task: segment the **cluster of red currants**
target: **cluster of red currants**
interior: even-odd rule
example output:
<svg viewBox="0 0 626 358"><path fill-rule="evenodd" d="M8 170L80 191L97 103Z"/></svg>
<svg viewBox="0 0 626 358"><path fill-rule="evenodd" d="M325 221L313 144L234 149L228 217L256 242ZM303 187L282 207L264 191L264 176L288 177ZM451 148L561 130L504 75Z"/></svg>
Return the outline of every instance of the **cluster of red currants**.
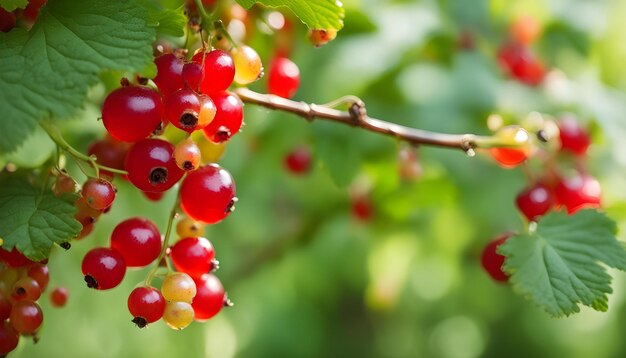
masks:
<svg viewBox="0 0 626 358"><path fill-rule="evenodd" d="M516 198L516 205L527 221L538 222L542 216L552 210L566 210L570 215L584 208L599 208L601 204L601 189L599 181L585 171L586 154L591 142L589 134L572 115L565 115L558 121L558 137L559 141L558 150L552 155L545 158L545 172L519 193ZM505 257L497 253L497 248L510 237L513 233L505 233L487 245L483 251L482 264L484 268L494 280L504 282L508 281L508 276L501 270ZM576 164L577 169L568 171L555 167L554 163L558 161L562 157L573 160ZM513 152L520 149L506 149Z"/></svg>
<svg viewBox="0 0 626 358"><path fill-rule="evenodd" d="M38 301L49 284L49 270L46 264L31 261L15 249L8 251L0 249L0 321L0 355L4 356L16 348L20 335L31 336L36 343L38 339L37 333L43 321L43 313ZM68 297L68 291L63 287L57 287L50 294L50 301L53 307L61 307L66 304Z"/></svg>
<svg viewBox="0 0 626 358"><path fill-rule="evenodd" d="M515 20L511 25L509 31L509 38L500 48L497 55L500 65L505 72L511 77L523 83L534 86L538 85L543 81L546 71L545 66L532 50L531 45L541 34L541 27L535 18L528 16L522 16Z"/></svg>

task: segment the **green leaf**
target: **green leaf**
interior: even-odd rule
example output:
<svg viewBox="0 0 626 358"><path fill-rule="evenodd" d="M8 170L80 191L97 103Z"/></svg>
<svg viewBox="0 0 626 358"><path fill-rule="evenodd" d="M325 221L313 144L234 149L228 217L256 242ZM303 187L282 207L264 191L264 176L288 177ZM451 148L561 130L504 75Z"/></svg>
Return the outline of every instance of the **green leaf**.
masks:
<svg viewBox="0 0 626 358"><path fill-rule="evenodd" d="M141 5L145 7L149 14L149 22L151 26L155 26L159 35L169 35L179 37L184 36L184 28L187 22L187 17L185 14L185 6L181 6L177 8L164 8L162 4L151 0L138 0Z"/></svg>
<svg viewBox="0 0 626 358"><path fill-rule="evenodd" d="M154 72L151 46L156 34L155 29L148 26L148 15L146 9L134 2L122 0L101 1L95 0L50 0L42 10L33 28L27 32L22 29L15 29L8 33L0 33L0 107L2 111L0 122L0 153L15 150L34 129L40 119L48 117L67 118L82 107L88 88L98 82L98 74L105 70L119 70L149 74Z"/></svg>
<svg viewBox="0 0 626 358"><path fill-rule="evenodd" d="M312 29L332 29L339 30L343 27L344 9L340 1L334 0L236 0L239 4L248 9L257 3L270 7L284 7L290 10L305 24Z"/></svg>
<svg viewBox="0 0 626 358"><path fill-rule="evenodd" d="M75 198L70 195L63 197L57 197L48 189L44 190L33 186L23 177L16 175L6 175L0 181L0 213L0 236L4 241L2 247L8 251L15 247L33 261L39 261L47 258L54 243L61 243L69 240L77 236L81 229L81 224L74 219L75 209L73 202Z"/></svg>
<svg viewBox="0 0 626 358"><path fill-rule="evenodd" d="M535 302L553 316L566 316L579 311L579 304L587 305L599 311L606 311L608 307L608 294L612 292L611 278L603 265L626 271L626 249L615 237L617 224L604 214L594 210L589 209L580 211L573 215L568 215L563 212L552 213L542 218L534 232L513 237L508 240L499 248L499 252L507 257L503 269L511 275L510 281L515 289Z"/></svg>
<svg viewBox="0 0 626 358"><path fill-rule="evenodd" d="M335 183L340 187L344 187L348 185L359 171L361 164L361 152L358 146L357 133L358 129L344 126L339 126L335 123L325 122L316 122L314 131L316 150L316 155L322 162L324 169L326 169Z"/></svg>
<svg viewBox="0 0 626 358"><path fill-rule="evenodd" d="M28 2L28 0L0 0L0 7L10 12L14 11L16 9L23 9L27 6Z"/></svg>

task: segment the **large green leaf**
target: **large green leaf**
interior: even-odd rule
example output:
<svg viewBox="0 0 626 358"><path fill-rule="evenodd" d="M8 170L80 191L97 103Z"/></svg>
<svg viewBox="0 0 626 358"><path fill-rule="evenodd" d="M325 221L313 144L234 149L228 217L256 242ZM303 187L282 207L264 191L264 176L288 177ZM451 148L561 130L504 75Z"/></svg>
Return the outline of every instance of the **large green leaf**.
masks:
<svg viewBox="0 0 626 358"><path fill-rule="evenodd" d="M237 2L246 8L250 8L256 3L271 7L284 7L290 10L304 23L311 29L331 29L340 30L343 26L344 9L342 3L336 0L237 0Z"/></svg>
<svg viewBox="0 0 626 358"><path fill-rule="evenodd" d="M34 129L38 121L44 117L67 118L83 105L88 88L98 81L98 73L104 70L142 71L147 76L154 74L151 45L155 38L155 29L148 26L148 14L145 8L132 1L118 0L105 1L91 0L50 0L42 10L33 28L27 32L22 29L15 29L8 33L0 33L0 107L2 111L0 122L0 153L15 150Z"/></svg>
<svg viewBox="0 0 626 358"><path fill-rule="evenodd" d="M65 242L77 236L81 229L81 224L74 219L75 209L72 196L57 197L47 188L43 189L31 185L23 176L4 174L4 178L0 179L0 236L3 240L3 249L10 250L15 247L32 260L39 261L48 257L53 244Z"/></svg>
<svg viewBox="0 0 626 358"><path fill-rule="evenodd" d="M13 11L18 8L23 9L27 6L28 2L28 0L0 0L0 7L8 11Z"/></svg>
<svg viewBox="0 0 626 358"><path fill-rule="evenodd" d="M607 294L611 293L611 278L603 265L626 271L626 251L623 245L615 239L616 224L604 214L594 210L588 209L580 211L573 215L569 215L563 212L552 213L542 218L534 232L510 238L500 247L499 252L507 257L503 269L511 275L511 282L516 290L530 298L550 314L557 317L579 312L579 304L583 304L604 312L609 308Z"/></svg>

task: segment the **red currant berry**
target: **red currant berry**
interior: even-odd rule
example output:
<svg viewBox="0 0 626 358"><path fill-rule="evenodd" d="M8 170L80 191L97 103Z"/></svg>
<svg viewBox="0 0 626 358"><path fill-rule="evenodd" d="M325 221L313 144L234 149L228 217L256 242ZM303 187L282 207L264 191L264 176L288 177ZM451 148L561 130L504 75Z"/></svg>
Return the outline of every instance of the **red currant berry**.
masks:
<svg viewBox="0 0 626 358"><path fill-rule="evenodd" d="M185 217L177 223L176 227L176 231L179 237L183 238L186 237L197 237L201 236L205 229L205 224L187 217Z"/></svg>
<svg viewBox="0 0 626 358"><path fill-rule="evenodd" d="M180 180L184 173L177 165L173 156L174 148L172 144L163 140L157 139L147 139L137 143L130 149L126 159L126 169L128 172L128 177L132 184L143 191L150 192L161 192L171 188L174 184Z"/></svg>
<svg viewBox="0 0 626 358"><path fill-rule="evenodd" d="M69 291L64 287L56 287L50 294L50 300L53 307L55 307L59 308L65 306L67 302L69 294Z"/></svg>
<svg viewBox="0 0 626 358"><path fill-rule="evenodd" d="M555 190L556 200L558 204L565 207L570 214L574 213L583 208L598 208L601 204L601 188L599 182L593 177L584 173L579 173L571 177L561 178L557 184Z"/></svg>
<svg viewBox="0 0 626 358"><path fill-rule="evenodd" d="M320 47L326 44L336 38L337 32L335 29L313 29L308 31L308 37L312 44L316 47Z"/></svg>
<svg viewBox="0 0 626 358"><path fill-rule="evenodd" d="M165 116L168 121L178 128L188 132L192 132L197 129L198 119L201 105L199 96L192 90L186 88L175 91L168 97L165 103Z"/></svg>
<svg viewBox="0 0 626 358"><path fill-rule="evenodd" d="M545 74L545 70L542 64L532 53L528 47L518 43L508 43L501 48L498 54L498 58L502 67L513 77L524 83L531 85L538 85L543 79Z"/></svg>
<svg viewBox="0 0 626 358"><path fill-rule="evenodd" d="M109 94L104 102L102 110L102 118L104 125L111 136L119 141L128 142L135 142L147 137L163 126L162 122L163 112L162 100L159 94L155 91L147 87L137 86L128 86L119 88Z"/></svg>
<svg viewBox="0 0 626 358"><path fill-rule="evenodd" d="M159 290L151 287L137 287L130 293L128 300L128 308L133 318L132 322L136 324L139 328L143 328L148 324L158 321L163 315L166 304L165 300Z"/></svg>
<svg viewBox="0 0 626 358"><path fill-rule="evenodd" d="M495 135L496 137L513 145L517 145L519 148L494 147L489 150L493 158L503 167L508 168L512 168L522 163L530 156L531 148L530 136L526 130L518 126L508 126L499 130Z"/></svg>
<svg viewBox="0 0 626 358"><path fill-rule="evenodd" d="M49 280L49 269L47 265L38 263L31 266L27 272L27 275L37 281L40 287L42 292L46 290Z"/></svg>
<svg viewBox="0 0 626 358"><path fill-rule="evenodd" d="M36 280L30 277L26 276L18 280L13 286L11 297L13 300L18 301L25 300L34 301L38 300L42 293L42 290Z"/></svg>
<svg viewBox="0 0 626 358"><path fill-rule="evenodd" d="M527 15L522 15L516 19L510 26L509 31L512 37L518 42L522 44L529 45L537 39L541 33L541 26L535 17Z"/></svg>
<svg viewBox="0 0 626 358"><path fill-rule="evenodd" d="M0 32L8 32L16 26L16 17L14 13L7 11L1 7L0 8Z"/></svg>
<svg viewBox="0 0 626 358"><path fill-rule="evenodd" d="M12 304L9 298L5 297L3 293L1 291L0 293L0 321L4 321L9 318L12 306Z"/></svg>
<svg viewBox="0 0 626 358"><path fill-rule="evenodd" d="M518 208L529 221L536 221L547 212L551 209L555 202L555 199L551 188L541 183L536 183L536 184L525 189L516 196L516 204Z"/></svg>
<svg viewBox="0 0 626 358"><path fill-rule="evenodd" d="M223 286L219 279L214 274L205 274L195 280L197 289L197 293L192 304L195 320L201 322L209 319L216 315L224 307L226 299Z"/></svg>
<svg viewBox="0 0 626 358"><path fill-rule="evenodd" d="M263 67L261 59L258 53L252 48L242 44L241 46L235 47L230 50L230 54L233 60L235 67L235 72L234 81L241 85L246 85L256 81L263 76Z"/></svg>
<svg viewBox="0 0 626 358"><path fill-rule="evenodd" d="M204 76L203 71L202 65L198 63L194 62L190 62L185 64L183 68L182 73L183 80L186 86L192 90L197 91L201 82L202 82Z"/></svg>
<svg viewBox="0 0 626 358"><path fill-rule="evenodd" d="M271 62L268 78L268 89L269 93L285 98L292 98L298 89L300 81L300 74L298 66L295 63L288 59L283 57L277 57Z"/></svg>
<svg viewBox="0 0 626 358"><path fill-rule="evenodd" d="M199 86L201 92L208 95L226 90L232 84L235 74L235 69L233 60L229 54L220 50L213 50L207 53L199 52L194 55L192 59L195 62L203 65L204 76Z"/></svg>
<svg viewBox="0 0 626 358"><path fill-rule="evenodd" d="M82 196L90 207L96 210L103 210L109 207L113 203L116 194L116 190L110 182L99 178L89 178L83 185L82 192Z"/></svg>
<svg viewBox="0 0 626 358"><path fill-rule="evenodd" d="M22 334L35 333L41 325L43 321L43 314L41 308L36 302L25 300L23 301L19 301L14 304L11 311L10 318L11 323L15 329L17 331Z"/></svg>
<svg viewBox="0 0 626 358"><path fill-rule="evenodd" d="M155 63L157 68L157 75L153 80L162 95L167 98L172 93L184 87L182 73L183 73L184 61L172 53L168 53L160 56L155 59Z"/></svg>
<svg viewBox="0 0 626 358"><path fill-rule="evenodd" d="M301 175L307 173L310 169L312 156L310 150L306 147L302 146L297 148L296 148L285 157L284 162L285 168L290 172L296 175Z"/></svg>
<svg viewBox="0 0 626 358"><path fill-rule="evenodd" d="M190 138L189 138L175 145L174 157L179 168L186 171L192 171L197 169L200 164L201 158L201 154L200 149L196 143Z"/></svg>
<svg viewBox="0 0 626 358"><path fill-rule="evenodd" d="M86 201L82 196L76 200L74 204L77 210L75 216L76 220L80 222L84 226L95 223L102 213L102 210L97 210L88 205Z"/></svg>
<svg viewBox="0 0 626 358"><path fill-rule="evenodd" d="M586 130L579 125L575 118L571 117L564 117L559 123L559 133L562 151L568 151L576 155L580 156L586 153L591 141L589 135Z"/></svg>
<svg viewBox="0 0 626 358"><path fill-rule="evenodd" d="M127 267L142 267L148 265L158 257L162 247L161 236L157 227L151 220L139 217L134 217L121 222L116 226L111 235L111 248L120 253L123 257Z"/></svg>
<svg viewBox="0 0 626 358"><path fill-rule="evenodd" d="M123 256L115 250L107 248L94 248L87 253L83 259L82 264L82 271L85 277L85 281L88 287L100 290L106 290L116 287L122 281L126 271L126 265Z"/></svg>
<svg viewBox="0 0 626 358"><path fill-rule="evenodd" d="M75 193L77 189L77 184L75 180L71 177L65 173L60 173L57 177L53 190L54 194L58 196L63 194L70 193Z"/></svg>
<svg viewBox="0 0 626 358"><path fill-rule="evenodd" d="M96 162L101 165L120 170L124 170L125 166L125 159L130 146L128 143L118 141L108 136L106 138L95 141L88 147L88 155L96 155ZM101 170L101 174L106 171Z"/></svg>
<svg viewBox="0 0 626 358"><path fill-rule="evenodd" d="M497 253L497 248L512 236L512 233L505 233L493 241L487 244L483 251L481 261L482 265L485 270L495 281L502 282L507 282L509 278L507 274L502 269L506 257Z"/></svg>
<svg viewBox="0 0 626 358"><path fill-rule="evenodd" d="M191 277L188 274L180 272L175 272L166 276L162 283L161 292L164 298L168 301L172 302L179 301L191 303L193 300L197 292L195 283Z"/></svg>
<svg viewBox="0 0 626 358"><path fill-rule="evenodd" d="M243 103L238 96L229 92L221 92L211 95L211 98L216 107L217 111L214 119L203 130L206 137L210 140L216 143L224 142L228 140L239 131L243 123Z"/></svg>
<svg viewBox="0 0 626 358"><path fill-rule="evenodd" d="M359 196L352 200L351 208L353 216L360 221L366 222L371 220L374 215L374 209L373 204L370 199L366 196Z"/></svg>
<svg viewBox="0 0 626 358"><path fill-rule="evenodd" d="M14 350L17 346L19 342L19 333L13 327L10 322L3 321L0 325L0 355L4 356Z"/></svg>
<svg viewBox="0 0 626 358"><path fill-rule="evenodd" d="M6 264L7 266L15 268L21 267L34 263L27 258L20 252L15 247L11 251L7 251L4 249L0 248L0 261Z"/></svg>
<svg viewBox="0 0 626 358"><path fill-rule="evenodd" d="M29 0L27 5L23 13L25 18L32 22L34 22L37 18L40 11L44 4L46 4L47 0Z"/></svg>
<svg viewBox="0 0 626 358"><path fill-rule="evenodd" d="M215 164L211 164L189 173L181 185L181 206L184 212L190 217L196 220L207 223L216 223L222 220L230 214L236 201L235 194L235 184L233 179L229 172Z"/></svg>
<svg viewBox="0 0 626 358"><path fill-rule="evenodd" d="M185 272L193 278L198 278L204 274L212 271L215 267L215 254L214 249L210 241L202 237L188 237L180 240L172 246L170 256L177 271Z"/></svg>

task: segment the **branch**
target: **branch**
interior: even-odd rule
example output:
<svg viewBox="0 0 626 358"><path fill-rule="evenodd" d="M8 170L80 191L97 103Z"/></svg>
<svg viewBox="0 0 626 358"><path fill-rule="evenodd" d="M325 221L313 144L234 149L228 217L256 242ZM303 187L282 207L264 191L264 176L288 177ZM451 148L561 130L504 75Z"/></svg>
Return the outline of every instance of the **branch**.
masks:
<svg viewBox="0 0 626 358"><path fill-rule="evenodd" d="M252 91L246 88L237 88L234 92L245 102L263 106L275 110L290 112L311 121L317 118L337 122L356 127L362 128L369 131L391 136L410 143L460 149L473 157L475 148L508 147L513 147L517 146L509 140L498 138L494 136L482 136L471 134L448 134L434 132L408 127L369 117L365 111L365 105L360 99L350 96L334 101L337 104L346 103L350 104L350 111L342 111L330 107L333 105L318 105L295 101L269 94L263 94Z"/></svg>

